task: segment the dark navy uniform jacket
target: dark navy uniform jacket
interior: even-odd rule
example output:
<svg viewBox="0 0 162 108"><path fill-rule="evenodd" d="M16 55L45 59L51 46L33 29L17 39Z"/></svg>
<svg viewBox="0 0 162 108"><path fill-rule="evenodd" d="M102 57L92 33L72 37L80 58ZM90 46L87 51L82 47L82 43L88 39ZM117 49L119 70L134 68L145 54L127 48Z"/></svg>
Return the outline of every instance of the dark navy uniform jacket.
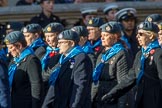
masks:
<svg viewBox="0 0 162 108"><path fill-rule="evenodd" d="M70 63L70 60L64 63L61 67L61 69L58 77L56 81L54 87L52 84L50 87L47 94L44 102L42 108L91 108L91 98L90 94L91 90L92 72L92 64L90 59L86 54L82 53L72 58L74 62L74 64L73 66L71 61Z"/></svg>
<svg viewBox="0 0 162 108"><path fill-rule="evenodd" d="M123 108L119 106L122 106L120 102L126 100L120 99L118 100L112 104L108 104L108 103L103 104L101 100L102 96L103 96L110 91L119 83L121 83L122 80L121 79L125 77L128 73L129 69L131 68L132 62L130 60L130 56L127 50L122 50L116 54L111 58L107 61L106 61L101 73L100 78L99 76L98 88L97 92L95 91L96 87L92 88L92 97L94 98L93 101L95 101L98 107L96 108L106 108L110 107L115 108ZM101 62L101 58L102 54L101 53L98 57L96 65L97 64Z"/></svg>
<svg viewBox="0 0 162 108"><path fill-rule="evenodd" d="M41 99L42 91L41 93L42 87L42 78L41 73L42 69L41 68L41 64L38 58L34 55L28 55L17 67L17 69L14 76L12 86L11 96L11 100L12 108L40 108L41 103Z"/></svg>
<svg viewBox="0 0 162 108"><path fill-rule="evenodd" d="M59 17L52 14L49 18L45 16L43 12L41 13L40 14L36 16L31 19L30 23L35 23L40 24L42 28L46 27L49 23L56 22L60 22L60 21Z"/></svg>
<svg viewBox="0 0 162 108"><path fill-rule="evenodd" d="M144 68L144 74L140 82L137 87L136 104L136 108L162 108L162 49L160 48L156 48L155 51L155 53L151 55L149 55L145 61ZM113 97L117 97L123 94L129 90L135 83L139 73L140 69L140 60L142 52L140 51L139 51L136 56L133 67L129 72L128 76L127 77L123 79L122 83L118 84L113 90L109 92L109 95L112 95Z"/></svg>

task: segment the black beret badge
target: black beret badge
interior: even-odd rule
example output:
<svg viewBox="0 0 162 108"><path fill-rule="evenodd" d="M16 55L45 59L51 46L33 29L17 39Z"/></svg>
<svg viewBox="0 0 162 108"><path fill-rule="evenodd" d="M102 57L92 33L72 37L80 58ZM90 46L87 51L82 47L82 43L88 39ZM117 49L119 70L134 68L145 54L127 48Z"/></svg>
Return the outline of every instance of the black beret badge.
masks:
<svg viewBox="0 0 162 108"><path fill-rule="evenodd" d="M64 38L63 37L63 35L61 34L57 37L60 39Z"/></svg>
<svg viewBox="0 0 162 108"><path fill-rule="evenodd" d="M144 25L142 23L141 25L140 23L139 28L142 29Z"/></svg>
<svg viewBox="0 0 162 108"><path fill-rule="evenodd" d="M110 31L111 30L110 26L107 26L106 29L106 31Z"/></svg>
<svg viewBox="0 0 162 108"><path fill-rule="evenodd" d="M162 25L160 23L158 26L161 31L162 29Z"/></svg>
<svg viewBox="0 0 162 108"><path fill-rule="evenodd" d="M149 16L147 20L150 22L152 22L153 19L150 17Z"/></svg>
<svg viewBox="0 0 162 108"><path fill-rule="evenodd" d="M52 31L52 28L51 27L47 27L47 31L50 32Z"/></svg>
<svg viewBox="0 0 162 108"><path fill-rule="evenodd" d="M4 42L6 43L4 44L10 44L9 40L6 39Z"/></svg>
<svg viewBox="0 0 162 108"><path fill-rule="evenodd" d="M128 17L129 16L131 16L131 13L129 9L127 12Z"/></svg>
<svg viewBox="0 0 162 108"><path fill-rule="evenodd" d="M27 28L23 28L23 31L24 33L27 32Z"/></svg>
<svg viewBox="0 0 162 108"><path fill-rule="evenodd" d="M88 24L93 24L93 21L91 20L89 20Z"/></svg>

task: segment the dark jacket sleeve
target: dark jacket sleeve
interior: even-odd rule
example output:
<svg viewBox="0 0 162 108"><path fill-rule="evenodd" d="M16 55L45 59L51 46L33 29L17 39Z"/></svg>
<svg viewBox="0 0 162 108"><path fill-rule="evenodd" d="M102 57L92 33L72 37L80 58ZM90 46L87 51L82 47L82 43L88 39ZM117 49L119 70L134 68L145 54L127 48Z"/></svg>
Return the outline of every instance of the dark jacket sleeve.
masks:
<svg viewBox="0 0 162 108"><path fill-rule="evenodd" d="M41 67L41 65L39 59L35 57L30 57L32 58L28 58L29 61L27 65L27 67L28 65L27 70L31 84L31 88L32 100L32 108L40 108L41 95L42 91L41 93L42 85L42 81L41 70L42 72Z"/></svg>
<svg viewBox="0 0 162 108"><path fill-rule="evenodd" d="M117 64L116 68L117 66L117 74L116 72L117 78L117 82L120 83L121 83L122 79L124 79L128 73L128 72L132 65L132 62L130 57L127 51L123 50L120 52L119 58Z"/></svg>
<svg viewBox="0 0 162 108"><path fill-rule="evenodd" d="M162 50L160 48L158 52L157 50L157 53L155 53L154 57L155 55L154 59L155 57L155 61L157 68L158 74L161 86L162 89Z"/></svg>
<svg viewBox="0 0 162 108"><path fill-rule="evenodd" d="M73 76L74 84L72 90L72 94L70 102L70 108L79 108L83 107L85 102L88 97L87 95L91 94L90 93L91 88L90 84L91 86L92 76L92 65L91 61L88 56L81 54L79 54L81 55L76 58L76 61L78 61L74 67L73 72ZM89 97L89 102L90 100L90 95Z"/></svg>
<svg viewBox="0 0 162 108"><path fill-rule="evenodd" d="M131 68L126 76L122 78L121 79L120 83L115 86L107 95L108 95L112 98L118 98L123 95L131 89L136 83L136 76L135 69L140 56L139 57L140 53L137 53L136 57L133 64L133 67Z"/></svg>
<svg viewBox="0 0 162 108"><path fill-rule="evenodd" d="M7 68L6 69L3 67L4 66L0 64L0 108L10 108L11 107L10 98L10 92L9 83L8 79Z"/></svg>

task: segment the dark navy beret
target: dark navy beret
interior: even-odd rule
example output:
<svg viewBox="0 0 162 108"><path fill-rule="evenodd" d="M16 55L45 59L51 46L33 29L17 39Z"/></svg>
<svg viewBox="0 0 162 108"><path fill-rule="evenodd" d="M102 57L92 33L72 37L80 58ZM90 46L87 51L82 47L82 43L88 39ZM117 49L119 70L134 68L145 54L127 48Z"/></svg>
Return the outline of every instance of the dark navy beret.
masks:
<svg viewBox="0 0 162 108"><path fill-rule="evenodd" d="M42 27L38 24L30 24L26 25L23 29L22 27L22 32L25 33L27 32L32 33L36 33L42 31Z"/></svg>
<svg viewBox="0 0 162 108"><path fill-rule="evenodd" d="M100 28L102 32L116 33L120 33L121 32L121 28L118 22L112 21L111 21L107 23L102 25Z"/></svg>
<svg viewBox="0 0 162 108"><path fill-rule="evenodd" d="M158 23L158 22L162 21L162 16L159 14L152 14L148 16L145 20L145 21L154 22Z"/></svg>
<svg viewBox="0 0 162 108"><path fill-rule="evenodd" d="M80 36L87 37L88 37L89 32L88 31L86 27L82 26L76 26L72 28L71 29L71 30L77 32L77 33L79 36L80 38Z"/></svg>
<svg viewBox="0 0 162 108"><path fill-rule="evenodd" d="M25 40L23 33L19 31L12 31L14 32L9 32L11 33L7 34L4 40L5 43L8 44L12 44L20 41Z"/></svg>
<svg viewBox="0 0 162 108"><path fill-rule="evenodd" d="M24 26L23 23L19 22L9 22L6 26L7 31L8 30L13 29L11 30L17 31L21 30Z"/></svg>
<svg viewBox="0 0 162 108"><path fill-rule="evenodd" d="M111 10L118 10L118 5L113 3L109 3L111 4L106 5L104 9L103 10L104 14L106 14Z"/></svg>
<svg viewBox="0 0 162 108"><path fill-rule="evenodd" d="M117 21L125 20L131 18L136 18L136 9L132 8L125 8L120 10L115 14L115 16Z"/></svg>
<svg viewBox="0 0 162 108"><path fill-rule="evenodd" d="M46 26L43 31L44 31L44 33L58 32L60 33L61 32L64 30L64 26L60 23L54 22L55 23L51 23Z"/></svg>
<svg viewBox="0 0 162 108"><path fill-rule="evenodd" d="M63 39L68 40L72 40L76 42L79 42L80 40L79 36L78 35L75 31L70 30L66 30L62 32L58 35L58 40L62 40Z"/></svg>
<svg viewBox="0 0 162 108"><path fill-rule="evenodd" d="M138 29L142 29L147 31L151 31L155 33L158 33L159 31L158 25L153 23L154 22L150 22L147 21L143 22L138 25Z"/></svg>
<svg viewBox="0 0 162 108"><path fill-rule="evenodd" d="M104 24L104 20L103 22L102 18L93 18L89 20L87 24L87 26L95 27L99 27Z"/></svg>

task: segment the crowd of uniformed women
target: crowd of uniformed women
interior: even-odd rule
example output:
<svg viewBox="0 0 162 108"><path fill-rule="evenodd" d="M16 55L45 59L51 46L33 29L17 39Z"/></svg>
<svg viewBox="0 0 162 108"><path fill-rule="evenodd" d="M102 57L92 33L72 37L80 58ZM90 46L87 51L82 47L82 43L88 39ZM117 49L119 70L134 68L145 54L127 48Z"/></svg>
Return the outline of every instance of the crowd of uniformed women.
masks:
<svg viewBox="0 0 162 108"><path fill-rule="evenodd" d="M4 40L5 46L1 44L0 59L0 107L3 108L162 108L162 51L161 47L162 43L162 23L158 22L160 16L156 14L148 16L145 21L142 22L137 25L136 9L131 8L120 9L115 15L116 17L116 21L112 21L104 22L102 18L97 17L88 19L84 26L75 26L67 30L60 22L54 22L50 23L43 28L37 23L32 23L25 26L18 31L11 31L5 36Z"/></svg>

